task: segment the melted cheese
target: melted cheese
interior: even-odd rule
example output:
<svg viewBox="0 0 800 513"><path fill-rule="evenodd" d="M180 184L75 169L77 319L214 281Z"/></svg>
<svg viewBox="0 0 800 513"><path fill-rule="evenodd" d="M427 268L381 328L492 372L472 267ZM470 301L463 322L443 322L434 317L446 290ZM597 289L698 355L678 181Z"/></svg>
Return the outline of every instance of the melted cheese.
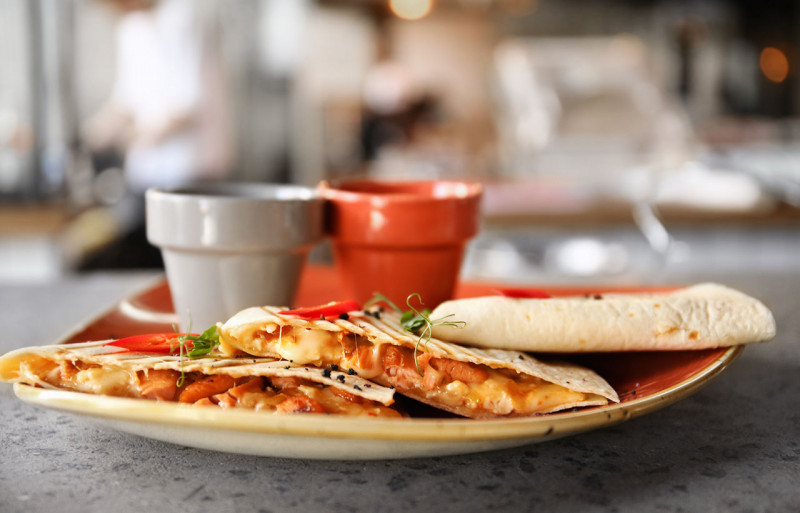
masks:
<svg viewBox="0 0 800 513"><path fill-rule="evenodd" d="M351 358L342 358L341 364L353 369L360 376L366 379L373 379L383 374L384 370L382 359L384 351L385 345L381 344L361 343Z"/></svg>
<svg viewBox="0 0 800 513"><path fill-rule="evenodd" d="M326 362L336 360L341 353L341 349L334 333L321 330L316 330L301 328L292 328L289 332L281 334L277 340L273 339L274 349L283 359L291 361L297 364L309 364L322 365Z"/></svg>
<svg viewBox="0 0 800 513"><path fill-rule="evenodd" d="M304 365L329 366L335 364L347 369L352 369L360 376L366 379L372 379L383 373L382 356L385 345L375 345L359 337L346 342L352 345L348 352L339 341L341 335L335 332L294 327L279 330L260 331L247 345L246 352L261 356L279 356L296 364Z"/></svg>
<svg viewBox="0 0 800 513"><path fill-rule="evenodd" d="M58 367L50 361L49 367L45 368L41 365L37 365L35 358L30 361L23 361L19 364L18 371L14 371L15 377L11 378L10 382L28 383L36 385L43 388L54 389L59 389L50 383L54 379L58 380Z"/></svg>
<svg viewBox="0 0 800 513"><path fill-rule="evenodd" d="M119 368L108 368L94 367L78 371L72 382L75 389L82 392L104 395L126 396L135 394L136 384L135 373Z"/></svg>
<svg viewBox="0 0 800 513"><path fill-rule="evenodd" d="M462 363L464 365L472 366L484 373L485 379L467 383L451 376L446 372L438 371L427 363L431 360L422 358L418 361L424 376L420 376L414 367L410 349L403 349L405 356L402 373L394 367L384 374L383 379L396 386L399 391L430 402L459 410L465 408L475 416L529 415L554 411L560 409L565 405L580 403L588 398L597 398L527 375L522 375L512 371L493 369L485 365ZM475 372L470 375L477 376L481 374Z"/></svg>
<svg viewBox="0 0 800 513"><path fill-rule="evenodd" d="M578 403L587 399L587 395L580 392L573 391L559 385L534 378L527 377L517 380L509 378L501 373L495 371L491 371L488 379L482 383L465 384L470 392L464 395L466 403L474 408L503 415L528 415L536 413L548 412L558 409L561 405ZM463 386L458 388L463 391Z"/></svg>

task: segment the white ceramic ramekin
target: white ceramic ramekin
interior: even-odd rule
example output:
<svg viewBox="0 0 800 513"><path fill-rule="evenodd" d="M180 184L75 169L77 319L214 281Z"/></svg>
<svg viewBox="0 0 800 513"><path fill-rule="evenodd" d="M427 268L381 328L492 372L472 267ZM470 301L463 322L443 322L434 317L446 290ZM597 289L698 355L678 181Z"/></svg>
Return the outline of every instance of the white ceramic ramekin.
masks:
<svg viewBox="0 0 800 513"><path fill-rule="evenodd" d="M250 183L210 183L169 189L152 188L146 192L147 237L150 242L161 249L174 304L182 328L187 329L190 317L193 331L202 330L211 325L223 321L245 307L259 305L292 305L302 270L310 249L323 238L323 201L314 189L299 186Z"/></svg>

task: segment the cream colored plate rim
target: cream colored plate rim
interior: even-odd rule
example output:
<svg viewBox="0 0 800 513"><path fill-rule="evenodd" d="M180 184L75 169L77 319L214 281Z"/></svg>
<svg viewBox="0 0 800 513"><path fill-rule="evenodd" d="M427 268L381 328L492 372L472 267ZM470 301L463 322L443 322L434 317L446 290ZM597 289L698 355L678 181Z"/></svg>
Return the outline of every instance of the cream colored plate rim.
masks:
<svg viewBox="0 0 800 513"><path fill-rule="evenodd" d="M19 398L35 405L97 418L131 422L177 426L213 428L233 432L323 437L328 438L419 442L499 440L549 438L588 430L613 424L663 408L690 395L716 377L742 353L744 346L735 346L728 349L707 366L678 384L654 394L631 401L569 412L522 418L482 420L462 419L393 419L359 418L325 415L274 415L248 410L229 410L147 400L99 396L75 392L43 389L16 383L13 390Z"/></svg>

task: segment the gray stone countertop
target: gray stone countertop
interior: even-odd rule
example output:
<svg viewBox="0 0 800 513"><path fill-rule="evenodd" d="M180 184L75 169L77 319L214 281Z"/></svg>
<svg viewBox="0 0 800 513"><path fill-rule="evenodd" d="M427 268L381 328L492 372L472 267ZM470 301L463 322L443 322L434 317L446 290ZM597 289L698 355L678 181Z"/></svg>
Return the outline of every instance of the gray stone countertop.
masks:
<svg viewBox="0 0 800 513"><path fill-rule="evenodd" d="M779 336L772 342L751 347L725 372L695 395L664 409L618 425L549 442L493 452L459 456L373 462L309 461L233 455L178 446L100 428L80 417L34 407L16 399L11 386L0 384L0 510L5 513L169 511L228 512L329 511L333 512L416 511L632 511L777 512L800 511L800 275L741 274L711 277L764 299L776 315ZM52 343L77 324L150 283L156 275L142 274L100 274L65 279L48 285L0 286L0 353L28 345ZM677 283L706 280L705 276L671 277Z"/></svg>

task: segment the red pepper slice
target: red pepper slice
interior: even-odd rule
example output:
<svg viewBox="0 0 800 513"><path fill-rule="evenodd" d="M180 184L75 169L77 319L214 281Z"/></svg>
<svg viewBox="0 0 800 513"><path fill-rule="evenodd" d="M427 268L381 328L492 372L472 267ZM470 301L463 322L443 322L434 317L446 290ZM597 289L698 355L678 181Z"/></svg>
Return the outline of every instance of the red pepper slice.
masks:
<svg viewBox="0 0 800 513"><path fill-rule="evenodd" d="M119 347L134 352L138 352L158 354L168 354L178 351L178 337L185 335L181 333L161 333L157 334L146 334L133 336L110 342L105 345ZM191 341L187 341L187 349L191 350L193 345Z"/></svg>
<svg viewBox="0 0 800 513"><path fill-rule="evenodd" d="M523 289L510 288L506 289L497 289L496 292L503 296L513 298L521 298L544 299L551 298L552 296L546 292L538 289Z"/></svg>
<svg viewBox="0 0 800 513"><path fill-rule="evenodd" d="M316 306L299 308L288 310L280 311L279 314L284 315L293 315L308 319L317 319L321 317L328 319L337 317L342 314L357 310L361 310L361 306L355 301L350 300L348 301L336 301Z"/></svg>

